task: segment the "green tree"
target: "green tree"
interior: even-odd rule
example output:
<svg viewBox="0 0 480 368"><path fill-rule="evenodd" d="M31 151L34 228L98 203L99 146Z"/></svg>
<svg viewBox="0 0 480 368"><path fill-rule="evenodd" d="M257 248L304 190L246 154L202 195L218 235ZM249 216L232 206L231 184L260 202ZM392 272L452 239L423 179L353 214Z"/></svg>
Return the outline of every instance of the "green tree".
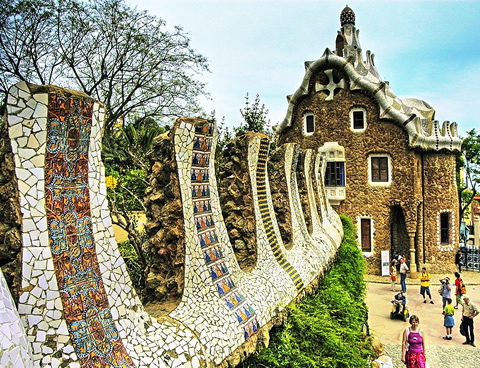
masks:
<svg viewBox="0 0 480 368"><path fill-rule="evenodd" d="M270 128L270 121L268 118L268 109L261 102L258 93L252 105L249 101L249 96L247 92L245 99L245 107L240 110L243 120L239 127L235 127L233 128L235 135L239 135L249 131L268 134L266 135L272 136Z"/></svg>
<svg viewBox="0 0 480 368"><path fill-rule="evenodd" d="M469 208L475 196L479 193L480 185L480 133L479 133L474 129L468 131L466 136L463 140L462 149L462 153L457 162L457 171L463 171L463 181L462 179L462 175L457 175L458 192L459 196L460 221L462 221L466 212Z"/></svg>
<svg viewBox="0 0 480 368"><path fill-rule="evenodd" d="M112 131L119 120L127 121L151 118L161 121L175 116L196 113L200 110L197 97L205 94L204 84L196 79L198 75L208 70L208 60L192 48L189 39L181 27L175 26L172 31L167 30L165 22L160 18L131 7L123 0L0 0L0 94L4 97L9 86L19 80L42 84L54 84L82 91L105 104L107 114L105 128L107 133Z"/></svg>

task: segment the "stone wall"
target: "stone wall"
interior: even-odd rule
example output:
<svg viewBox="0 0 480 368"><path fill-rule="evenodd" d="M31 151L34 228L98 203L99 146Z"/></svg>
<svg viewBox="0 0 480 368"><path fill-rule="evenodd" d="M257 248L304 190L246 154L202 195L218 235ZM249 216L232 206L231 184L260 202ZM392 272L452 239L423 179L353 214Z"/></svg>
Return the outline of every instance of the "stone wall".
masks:
<svg viewBox="0 0 480 368"><path fill-rule="evenodd" d="M454 257L459 245L459 217L458 198L456 188L455 163L455 157L450 153L425 153L423 161L424 165L425 179L425 205L424 209L425 229L425 249L427 262L431 272L453 272L457 269L454 264ZM440 213L450 213L450 242L442 244L440 240Z"/></svg>
<svg viewBox="0 0 480 368"><path fill-rule="evenodd" d="M374 273L380 272L380 251L390 250L392 217L391 208L396 203L402 203L404 211L410 211L410 202L421 200L421 186L417 185L412 174L412 168L418 160L418 154L407 147L408 140L405 131L396 124L380 119L378 107L373 97L362 91L350 91L347 86L337 93L332 101L326 101L324 92L315 93L311 92L300 101L294 110L291 127L285 129L280 138L280 142L296 142L303 148L317 149L325 142L336 142L345 148L345 169L346 173L345 186L347 199L336 207L337 212L349 215L358 229L359 219L363 217L372 217L374 229L373 246L373 254L367 257L368 271ZM373 187L368 184L368 154L385 153L391 155L393 174L391 185L383 187ZM352 107L363 107L367 113L367 129L361 133L355 133L351 130L349 112ZM302 132L303 124L303 115L305 111L312 111L315 116L315 131L312 136L305 137ZM329 83L322 71L312 82ZM409 249L408 239L403 236L399 239L402 249ZM342 74L338 69L334 74L338 80Z"/></svg>
<svg viewBox="0 0 480 368"><path fill-rule="evenodd" d="M310 234L312 233L313 229L312 220L310 210L310 205L309 201L307 188L308 168L305 167L305 152L300 152L297 167L297 181L299 190L299 194L303 213L306 226Z"/></svg>
<svg viewBox="0 0 480 368"><path fill-rule="evenodd" d="M147 251L148 273L146 281L146 291L145 295L146 301L154 302L171 302L178 303L183 291L185 267L184 263L185 257L185 233L183 219L179 180L177 174L178 170L175 158L172 130L154 139L149 159L154 163L151 168L149 185L147 189L145 203L147 222L145 226L148 240L144 246Z"/></svg>
<svg viewBox="0 0 480 368"><path fill-rule="evenodd" d="M285 179L285 150L286 146L280 146L273 152L271 154L267 163L272 196L273 205L278 225L283 243L288 250L292 247L292 223L290 207L288 199L288 188Z"/></svg>
<svg viewBox="0 0 480 368"><path fill-rule="evenodd" d="M218 167L218 171L219 181L218 185L223 216L233 248L241 269L245 271L251 271L254 267L257 261L257 245L253 199L253 194L251 190L252 185L250 179L248 161L243 158L248 157L248 142L252 133L247 133L235 138L227 144L224 154L223 164Z"/></svg>

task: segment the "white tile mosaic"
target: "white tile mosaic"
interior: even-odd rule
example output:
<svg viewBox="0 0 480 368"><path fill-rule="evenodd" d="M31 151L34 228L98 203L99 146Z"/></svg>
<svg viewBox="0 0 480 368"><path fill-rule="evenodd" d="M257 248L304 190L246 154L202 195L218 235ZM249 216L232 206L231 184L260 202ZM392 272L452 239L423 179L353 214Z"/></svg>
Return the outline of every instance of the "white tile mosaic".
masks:
<svg viewBox="0 0 480 368"><path fill-rule="evenodd" d="M268 322L300 292L302 288L320 274L339 244L339 232L330 237L305 234L294 169L286 166L286 175L293 195L290 199L295 222L294 247L287 251L282 244L271 201L266 164L268 144L259 137L252 137L249 142L248 161L255 204L258 248L257 266L247 274L240 269L231 245L221 212L213 158L218 132L213 124L201 119L180 119L175 127L174 136L175 153L180 181L186 237L185 286L181 303L168 317L158 321L146 314L131 284L126 267L115 242L106 194L104 171L101 159L101 134L105 111L101 104L94 102L88 144L88 184L92 239L108 304L108 321L112 321L128 357L135 367L196 367L220 363ZM59 290L65 290L65 277L59 289L58 272L69 272L67 263L60 269L59 259L54 258L52 227L47 220L45 193L46 180L45 167L49 93L32 93L30 87L22 82L10 89L8 100L8 121L19 186L23 218L23 241L22 292L19 303L20 321L26 325L24 344L14 339L5 326L0 324L0 332L16 345L11 350L21 358L33 360L33 366L60 367L66 360L68 367L80 367L82 363L81 351L72 342L70 326L64 318L73 314L65 308ZM321 182L311 172L321 166L311 164L313 153L309 153L309 172L305 173L314 225L315 233L325 233L323 226L328 218L333 229L339 227L338 216L331 215L323 196ZM315 218L315 189L321 198L322 220ZM295 166L293 148L288 153L291 167ZM28 355L21 353L17 347L23 347ZM330 253L325 251L329 241ZM276 250L282 250L280 259ZM30 346L33 353L27 353Z"/></svg>

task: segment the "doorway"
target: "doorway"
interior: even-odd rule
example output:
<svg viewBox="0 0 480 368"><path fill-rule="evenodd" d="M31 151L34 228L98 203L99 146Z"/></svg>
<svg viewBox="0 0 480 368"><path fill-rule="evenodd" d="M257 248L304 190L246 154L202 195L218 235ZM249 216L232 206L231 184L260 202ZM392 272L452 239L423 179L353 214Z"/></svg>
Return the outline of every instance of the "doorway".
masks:
<svg viewBox="0 0 480 368"><path fill-rule="evenodd" d="M398 205L394 205L391 209L391 257L397 259L399 255L405 256L409 262L410 251L409 238L406 226L405 217L402 208Z"/></svg>

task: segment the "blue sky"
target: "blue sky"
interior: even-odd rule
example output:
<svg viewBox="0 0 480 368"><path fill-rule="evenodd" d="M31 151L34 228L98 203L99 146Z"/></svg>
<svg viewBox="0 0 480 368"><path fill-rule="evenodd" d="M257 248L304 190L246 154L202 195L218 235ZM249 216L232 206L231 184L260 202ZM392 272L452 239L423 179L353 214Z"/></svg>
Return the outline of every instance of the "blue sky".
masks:
<svg viewBox="0 0 480 368"><path fill-rule="evenodd" d="M334 0L169 0L126 0L129 4L165 19L168 28L179 24L189 34L192 46L209 60L211 72L202 77L213 100L202 101L206 111L215 110L218 120L224 115L228 126L238 126L242 120L239 109L244 107L246 92L253 99L257 93L269 111L268 115L273 125L283 120L287 109L286 96L295 92L304 77L304 62L318 59L327 47L333 50L336 33L340 28L339 15L347 3L356 14L356 26L360 31L360 39L363 52L370 49L375 55L375 63L380 74L400 98L415 97L427 101L436 111L436 119L441 122L448 120L458 122L460 135L473 128L480 129L480 56L480 1L375 1L355 0L346 2Z"/></svg>

